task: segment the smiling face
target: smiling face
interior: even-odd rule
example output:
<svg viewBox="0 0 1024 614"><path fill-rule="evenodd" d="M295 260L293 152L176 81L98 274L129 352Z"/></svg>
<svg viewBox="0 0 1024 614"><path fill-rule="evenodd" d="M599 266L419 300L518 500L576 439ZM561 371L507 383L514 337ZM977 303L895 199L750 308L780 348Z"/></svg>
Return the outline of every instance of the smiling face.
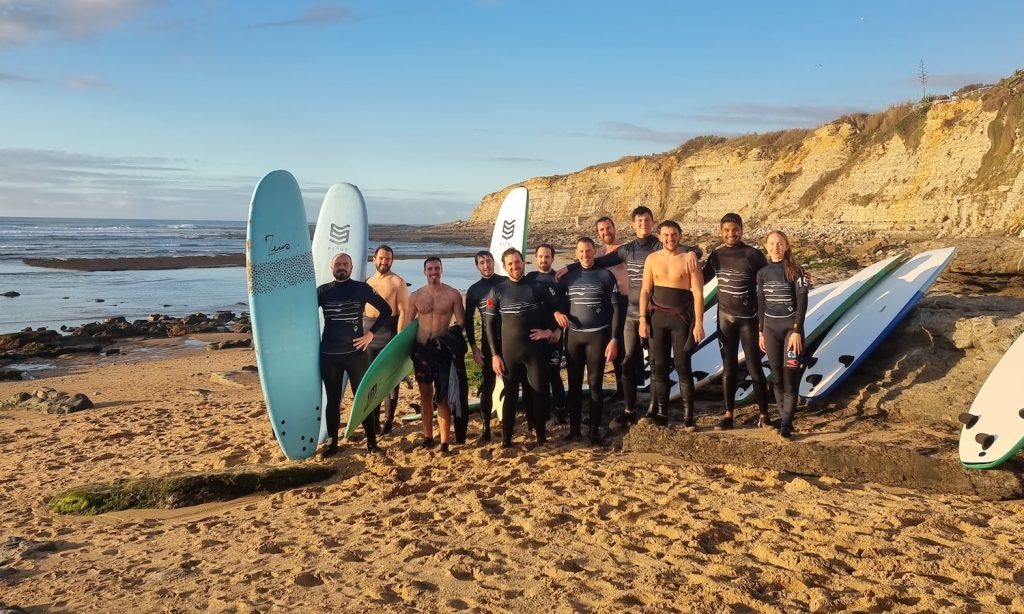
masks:
<svg viewBox="0 0 1024 614"><path fill-rule="evenodd" d="M645 213L634 216L633 225L637 238L642 239L650 235L653 228L653 219L651 215Z"/></svg>
<svg viewBox="0 0 1024 614"><path fill-rule="evenodd" d="M352 262L351 258L348 254L342 253L335 256L332 262L332 272L336 281L342 282L346 281L350 278L352 270Z"/></svg>
<svg viewBox="0 0 1024 614"><path fill-rule="evenodd" d="M664 248L670 251L675 251L681 239L681 233L673 227L669 226L662 226L659 232L659 238Z"/></svg>
<svg viewBox="0 0 1024 614"><path fill-rule="evenodd" d="M616 241L616 229L614 223L608 220L604 220L597 224L597 233L599 238L604 245L614 245Z"/></svg>
<svg viewBox="0 0 1024 614"><path fill-rule="evenodd" d="M424 274L428 283L439 283L442 275L442 266L441 262L434 260L424 263Z"/></svg>
<svg viewBox="0 0 1024 614"><path fill-rule="evenodd" d="M523 276L525 265L521 256L517 253L512 253L505 256L503 260L503 265L507 273L510 280L515 281L519 281Z"/></svg>
<svg viewBox="0 0 1024 614"><path fill-rule="evenodd" d="M593 267L596 255L596 251L594 245L587 241L579 241L576 246L576 257L584 269L588 269Z"/></svg>
<svg viewBox="0 0 1024 614"><path fill-rule="evenodd" d="M777 232L771 232L767 238L765 245L769 259L773 262L779 262L783 260L787 251L789 250L789 245L787 239L781 234Z"/></svg>
<svg viewBox="0 0 1024 614"><path fill-rule="evenodd" d="M743 233L742 226L733 222L726 222L721 225L721 237L724 244L729 247L733 247L741 241Z"/></svg>
<svg viewBox="0 0 1024 614"><path fill-rule="evenodd" d="M393 264L394 257L392 253L382 249L378 249L374 256L374 265L378 273L384 275L390 272Z"/></svg>

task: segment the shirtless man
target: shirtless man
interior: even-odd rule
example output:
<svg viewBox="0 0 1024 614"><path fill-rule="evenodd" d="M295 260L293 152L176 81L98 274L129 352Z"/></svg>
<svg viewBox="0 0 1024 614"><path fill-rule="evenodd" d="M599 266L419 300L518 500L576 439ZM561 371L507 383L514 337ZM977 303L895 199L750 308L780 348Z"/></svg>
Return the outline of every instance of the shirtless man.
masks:
<svg viewBox="0 0 1024 614"><path fill-rule="evenodd" d="M438 370L441 363L449 358L438 338L447 333L453 318L460 327L464 325L465 314L461 294L453 288L441 282L442 263L439 257L428 257L424 262L424 274L428 284L412 293L409 300L410 305L409 320L418 319L419 325L412 355L416 380L419 388L424 436L423 447L430 447L434 445L432 416L434 411L435 387L444 390L448 382L439 381ZM446 394L441 394L438 404L438 419L442 452L448 452L452 418Z"/></svg>
<svg viewBox="0 0 1024 614"><path fill-rule="evenodd" d="M381 245L374 251L373 262L377 272L365 281L391 306L391 314L377 331L367 350L371 364L386 345L407 323L409 293L404 279L391 271L394 258L393 249L387 245ZM383 426L378 432L382 435L387 435L392 431L399 393L397 385L385 402L385 420ZM363 316L364 330L372 327L379 317L379 311L368 302ZM379 422L379 406L378 411L374 413Z"/></svg>
<svg viewBox="0 0 1024 614"><path fill-rule="evenodd" d="M639 335L649 339L654 369L653 384L659 410L651 419L656 423L664 426L668 424L669 380L669 366L674 359L683 405L683 424L687 431L697 430L693 412L693 393L694 385L691 373L691 354L695 346L704 338L703 323L703 277L700 268L693 268L688 259L690 255L680 249L681 229L675 221L664 221L657 227L662 249L651 254L645 261L639 300L640 312Z"/></svg>
<svg viewBox="0 0 1024 614"><path fill-rule="evenodd" d="M614 276L617 282L618 288L619 319L617 328L619 332L616 338L618 350L613 364L616 386L616 392L613 399L621 399L623 395L622 368L624 340L622 334L628 309L629 293L629 280L625 264L619 264L607 268ZM603 256L616 251L623 244L617 240L617 231L613 220L606 216L598 219L596 223L596 232L602 244L597 250L597 256Z"/></svg>

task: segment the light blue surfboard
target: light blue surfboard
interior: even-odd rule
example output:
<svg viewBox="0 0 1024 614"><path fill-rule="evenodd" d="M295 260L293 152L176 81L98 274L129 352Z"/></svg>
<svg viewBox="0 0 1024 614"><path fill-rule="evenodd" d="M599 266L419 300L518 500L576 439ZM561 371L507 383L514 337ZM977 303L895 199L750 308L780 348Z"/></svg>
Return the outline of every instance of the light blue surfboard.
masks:
<svg viewBox="0 0 1024 614"><path fill-rule="evenodd" d="M363 282L366 278L368 243L368 218L365 202L358 188L349 183L336 183L329 188L320 209L312 241L312 250L317 287L334 280L331 262L337 253L346 253L351 256L353 263L351 278ZM319 441L327 440L326 413L323 413ZM342 395L348 387L348 379L346 374L341 383ZM322 412L326 412L326 391L322 393ZM322 334L324 323L321 312L320 317L320 330Z"/></svg>
<svg viewBox="0 0 1024 614"><path fill-rule="evenodd" d="M285 455L292 460L307 458L316 451L321 421L321 382L319 372L319 323L314 271L307 219L298 183L289 172L278 170L266 175L256 186L251 199L246 242L247 276L253 340L262 388L273 431Z"/></svg>

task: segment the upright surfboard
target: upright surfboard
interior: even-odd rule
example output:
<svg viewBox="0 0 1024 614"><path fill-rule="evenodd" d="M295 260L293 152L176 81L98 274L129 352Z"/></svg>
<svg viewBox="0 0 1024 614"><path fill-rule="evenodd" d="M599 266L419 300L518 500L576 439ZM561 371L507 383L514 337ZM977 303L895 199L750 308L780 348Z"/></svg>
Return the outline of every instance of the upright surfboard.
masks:
<svg viewBox="0 0 1024 614"><path fill-rule="evenodd" d="M946 269L957 248L943 248L921 253L911 258L869 290L855 305L836 321L808 362L800 388L800 395L810 400L823 398L832 392L895 328L920 300L934 281Z"/></svg>
<svg viewBox="0 0 1024 614"><path fill-rule="evenodd" d="M368 218L365 202L358 188L349 183L336 183L329 188L320 209L312 242L312 252L317 286L333 281L332 260L337 253L346 253L351 256L353 263L351 278L362 281L366 279L368 240ZM319 441L323 442L327 439L326 418L326 391L322 392L323 413ZM341 385L343 392L347 387L347 376L344 376ZM320 313L320 331L323 332L324 320Z"/></svg>
<svg viewBox="0 0 1024 614"><path fill-rule="evenodd" d="M315 452L322 420L321 383L319 372L319 332L315 278L307 218L300 190L293 176L286 171L273 171L259 182L252 195L248 220L246 245L247 279L253 338L262 389L273 431L285 455L292 460L307 458Z"/></svg>
<svg viewBox="0 0 1024 614"><path fill-rule="evenodd" d="M854 305L873 287L909 258L909 254L901 254L877 262L863 269L844 281L830 284L812 290L808 298L808 307L804 323L804 347L810 349L824 336L839 317ZM748 374L739 384L735 400L737 405L745 404L754 394L753 383ZM767 357L762 357L762 365L766 379L770 374L770 367Z"/></svg>
<svg viewBox="0 0 1024 614"><path fill-rule="evenodd" d="M364 376L354 396L350 415L344 436L348 439L362 421L372 414L380 404L413 368L411 355L418 328L418 320L413 320L394 337L387 344L376 357Z"/></svg>
<svg viewBox="0 0 1024 614"><path fill-rule="evenodd" d="M507 248L514 247L525 254L527 237L528 211L528 190L524 187L517 187L510 191L503 201L496 219L489 248L495 260L495 274L502 275L507 275L501 260L501 255Z"/></svg>
<svg viewBox="0 0 1024 614"><path fill-rule="evenodd" d="M1024 372L1024 335L1021 335L999 361L979 391L969 411L959 417L963 425L959 442L959 454L961 462L965 467L973 469L988 469L996 467L1015 455L1024 445L1024 395L1020 393L1019 383Z"/></svg>

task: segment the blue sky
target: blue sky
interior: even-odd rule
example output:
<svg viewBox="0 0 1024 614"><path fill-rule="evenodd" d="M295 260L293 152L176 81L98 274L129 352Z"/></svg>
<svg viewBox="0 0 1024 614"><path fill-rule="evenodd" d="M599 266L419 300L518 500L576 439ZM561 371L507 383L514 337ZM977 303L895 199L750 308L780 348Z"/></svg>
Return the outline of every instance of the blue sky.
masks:
<svg viewBox="0 0 1024 614"><path fill-rule="evenodd" d="M237 0L0 0L0 215L244 220L252 188L263 174L282 167L299 180L312 219L329 184L344 180L362 188L373 223L430 223L465 218L483 195L532 176L564 174L621 157L666 151L699 134L730 135L818 125L847 112L876 110L922 96L915 74L922 59L929 74L928 93L945 93L970 82L993 82L1024 66L1024 2L744 2L443 0L326 2Z"/></svg>

